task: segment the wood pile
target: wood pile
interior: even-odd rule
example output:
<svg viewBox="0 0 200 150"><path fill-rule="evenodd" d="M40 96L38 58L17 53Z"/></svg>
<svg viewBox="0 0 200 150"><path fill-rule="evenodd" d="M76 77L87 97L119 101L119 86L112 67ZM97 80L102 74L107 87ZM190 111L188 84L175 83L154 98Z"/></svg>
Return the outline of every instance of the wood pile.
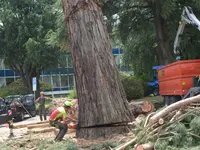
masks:
<svg viewBox="0 0 200 150"><path fill-rule="evenodd" d="M54 127L50 126L48 121L42 121L40 122L28 124L14 125L14 129L25 128L27 129L27 133L41 133L52 132L57 133L58 131L58 129ZM67 133L71 133L76 132L76 130L73 125L68 124L70 125L68 126L69 128Z"/></svg>
<svg viewBox="0 0 200 150"><path fill-rule="evenodd" d="M198 95L193 97L182 100L162 109L162 110L150 114L143 120L140 123L134 130L135 138L128 142L119 146L114 150L124 150L129 147L133 147L133 150L172 150L183 149L183 150L195 148L200 145L200 103L199 105L200 99L200 95Z"/></svg>

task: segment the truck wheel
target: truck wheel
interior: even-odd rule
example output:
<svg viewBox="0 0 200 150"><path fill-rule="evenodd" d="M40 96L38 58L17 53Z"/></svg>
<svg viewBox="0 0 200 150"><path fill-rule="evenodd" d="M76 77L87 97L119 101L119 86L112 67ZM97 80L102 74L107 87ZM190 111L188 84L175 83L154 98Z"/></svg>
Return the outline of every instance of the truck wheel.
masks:
<svg viewBox="0 0 200 150"><path fill-rule="evenodd" d="M169 105L174 103L182 99L181 98L180 96L170 96L170 104Z"/></svg>
<svg viewBox="0 0 200 150"><path fill-rule="evenodd" d="M25 114L24 116L24 111L21 110L18 116L17 117L18 122L19 121L23 121L25 117L24 118Z"/></svg>
<svg viewBox="0 0 200 150"><path fill-rule="evenodd" d="M159 94L159 89L157 88L156 87L153 91L153 95L156 96L160 95Z"/></svg>
<svg viewBox="0 0 200 150"><path fill-rule="evenodd" d="M168 106L170 103L170 96L164 96L164 106Z"/></svg>

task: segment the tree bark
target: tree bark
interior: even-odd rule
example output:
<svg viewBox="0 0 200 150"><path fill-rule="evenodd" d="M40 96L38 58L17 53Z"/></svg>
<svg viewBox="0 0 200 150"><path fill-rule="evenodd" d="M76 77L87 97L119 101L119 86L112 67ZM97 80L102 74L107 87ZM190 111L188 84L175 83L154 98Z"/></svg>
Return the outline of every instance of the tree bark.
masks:
<svg viewBox="0 0 200 150"><path fill-rule="evenodd" d="M119 75L116 66L112 52L111 43L109 38L108 33L104 24L102 11L99 4L94 0L63 0L64 11L65 15L65 20L67 25L69 38L72 51L73 64L75 73L77 93L78 98L79 110L79 124L80 130L78 130L78 137L92 137L92 136L98 128L94 129L92 133L88 127L92 127L112 124L132 121L133 117L129 109L128 105L122 85L119 79ZM105 130L103 131L99 131L106 134ZM85 128L82 131L81 128ZM113 134L114 132L117 130L113 130ZM102 136L99 133L98 136ZM87 132L86 136L84 134Z"/></svg>
<svg viewBox="0 0 200 150"><path fill-rule="evenodd" d="M168 32L167 22L165 20L161 15L161 7L160 0L155 0L157 1L152 2L152 6L154 17L154 21L156 29L156 35L158 46L158 48L156 50L158 54L160 64L166 65L167 64L171 63L172 59L172 54L170 50L170 46Z"/></svg>

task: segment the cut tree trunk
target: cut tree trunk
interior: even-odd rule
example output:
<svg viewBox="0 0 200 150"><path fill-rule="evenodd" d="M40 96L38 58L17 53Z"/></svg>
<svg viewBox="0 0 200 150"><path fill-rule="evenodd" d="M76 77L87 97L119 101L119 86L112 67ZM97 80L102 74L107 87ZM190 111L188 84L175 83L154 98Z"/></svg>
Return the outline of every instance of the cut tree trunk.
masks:
<svg viewBox="0 0 200 150"><path fill-rule="evenodd" d="M104 126L106 127L100 127L88 128L90 129L86 128L80 128L76 135L77 137L81 137L85 139L98 139L99 137L103 138L107 139L105 138L109 138L114 134L121 134L130 132L130 130L128 126L114 126L110 127Z"/></svg>
<svg viewBox="0 0 200 150"><path fill-rule="evenodd" d="M139 102L133 102L129 103L129 107L132 112L134 115L136 117L141 114L144 114L152 112L154 109L154 105L150 102L146 101L143 101Z"/></svg>
<svg viewBox="0 0 200 150"><path fill-rule="evenodd" d="M153 150L154 148L154 144L152 143L148 143L146 144L138 145L136 148L136 150Z"/></svg>
<svg viewBox="0 0 200 150"><path fill-rule="evenodd" d="M102 11L99 5L96 0L63 0L65 19L67 25L71 48L72 52L73 63L75 75L77 92L79 108L79 128L80 128L77 132L78 137L92 137L96 134L100 137L106 134L110 135L111 134L106 127L102 128L95 128L95 126L101 126L112 124L132 121L134 118L129 108L123 88L119 78L119 76L112 51L111 43L108 34L107 30L104 24L103 16ZM113 134L119 130L113 130Z"/></svg>

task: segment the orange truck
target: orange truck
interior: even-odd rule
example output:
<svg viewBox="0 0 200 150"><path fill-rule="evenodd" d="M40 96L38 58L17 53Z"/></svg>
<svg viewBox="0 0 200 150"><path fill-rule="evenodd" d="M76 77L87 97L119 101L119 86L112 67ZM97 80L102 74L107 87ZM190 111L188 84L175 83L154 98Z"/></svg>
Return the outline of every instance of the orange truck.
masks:
<svg viewBox="0 0 200 150"><path fill-rule="evenodd" d="M175 62L158 69L158 74L159 90L159 94L164 97L164 101L165 105L169 105L175 102L185 98L200 94L200 87L197 87L199 79L200 73L200 59L196 59L198 60L183 60Z"/></svg>
<svg viewBox="0 0 200 150"><path fill-rule="evenodd" d="M200 94L200 87L198 87L198 85L200 74L200 59L194 60L181 60L180 62L181 55L180 57L180 55L182 52L180 48L181 35L182 35L186 24L190 24L197 28L200 32L200 22L196 17L193 12L191 7L187 6L185 6L182 13L181 18L176 36L174 43L174 50L173 48L174 54L178 57L175 59L180 61L175 62L158 69L158 75L159 91L160 95L164 97L164 99L165 105L169 105L177 101Z"/></svg>

